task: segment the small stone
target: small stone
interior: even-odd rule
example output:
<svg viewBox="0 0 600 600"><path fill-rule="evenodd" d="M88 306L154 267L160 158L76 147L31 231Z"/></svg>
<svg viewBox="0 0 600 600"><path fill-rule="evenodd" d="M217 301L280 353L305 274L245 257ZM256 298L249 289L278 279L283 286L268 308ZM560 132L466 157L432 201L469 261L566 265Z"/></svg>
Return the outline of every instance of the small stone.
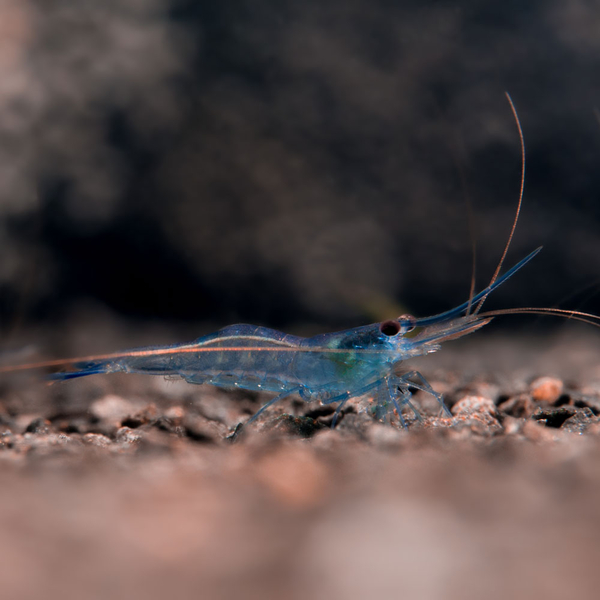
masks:
<svg viewBox="0 0 600 600"><path fill-rule="evenodd" d="M481 396L466 396L453 405L451 411L453 415L457 415L475 413L488 413L494 416L497 414L497 409L494 403L491 399Z"/></svg>
<svg viewBox="0 0 600 600"><path fill-rule="evenodd" d="M510 416L506 416L503 420L504 431L506 435L515 435L520 432L523 424L523 420Z"/></svg>
<svg viewBox="0 0 600 600"><path fill-rule="evenodd" d="M84 443L92 446L103 447L107 447L111 445L112 441L108 437L101 434L93 433L88 433L84 435L83 434L82 439Z"/></svg>
<svg viewBox="0 0 600 600"><path fill-rule="evenodd" d="M564 386L562 380L552 377L540 377L532 382L530 388L532 396L535 401L553 403L559 399L563 392Z"/></svg>
<svg viewBox="0 0 600 600"><path fill-rule="evenodd" d="M132 403L116 395L108 395L92 403L90 410L91 414L101 421L121 422L125 418L136 413L136 409Z"/></svg>
<svg viewBox="0 0 600 600"><path fill-rule="evenodd" d="M536 421L543 421L546 427L555 428L560 428L564 423L564 422L575 414L576 409L572 407L558 407L556 408L544 409L540 408L532 415L532 419Z"/></svg>
<svg viewBox="0 0 600 600"><path fill-rule="evenodd" d="M81 445L81 441L77 438L61 433L38 434L26 433L23 437L23 444L30 452L34 452L39 455L46 455L50 454L58 449L62 450L72 446L71 451L77 451L77 446Z"/></svg>
<svg viewBox="0 0 600 600"><path fill-rule="evenodd" d="M338 432L346 436L350 436L357 439L365 440L367 437L367 431L373 424L373 418L365 413L357 414L349 413L343 415L343 418L338 419L335 429Z"/></svg>
<svg viewBox="0 0 600 600"><path fill-rule="evenodd" d="M562 429L571 433L582 434L592 425L600 422L600 419L594 415L593 411L589 408L585 408L579 410L572 416L565 420L562 426Z"/></svg>
<svg viewBox="0 0 600 600"><path fill-rule="evenodd" d="M6 448L10 449L14 447L15 437L13 433L9 431L4 431L0 433L0 449L4 449Z"/></svg>
<svg viewBox="0 0 600 600"><path fill-rule="evenodd" d="M498 409L502 412L515 418L529 418L534 414L536 407L530 395L525 393L510 398L499 405Z"/></svg>
<svg viewBox="0 0 600 600"><path fill-rule="evenodd" d="M173 406L168 408L168 409L164 411L164 417L172 421L175 425L179 425L184 417L186 413L185 409L181 406Z"/></svg>
<svg viewBox="0 0 600 600"><path fill-rule="evenodd" d="M25 431L26 433L49 434L51 430L51 423L46 419L39 417L32 420L26 428Z"/></svg>
<svg viewBox="0 0 600 600"><path fill-rule="evenodd" d="M13 429L15 433L21 434L25 433L28 427L35 421L40 417L35 415L29 414L22 414L14 417L12 430Z"/></svg>
<svg viewBox="0 0 600 600"><path fill-rule="evenodd" d="M141 410L122 419L121 424L126 427L137 428L143 425L155 423L156 421L158 413L156 406L154 404L150 404Z"/></svg>
<svg viewBox="0 0 600 600"><path fill-rule="evenodd" d="M141 440L143 436L139 431L126 427L122 427L117 430L115 438L118 443L129 444L137 444Z"/></svg>
<svg viewBox="0 0 600 600"><path fill-rule="evenodd" d="M451 411L455 415L451 418L444 418L428 419L427 423L428 427L443 427L452 426L452 436L462 438L474 435L485 437L497 435L503 431L502 426L498 420L499 414L493 401L487 397L474 395L466 395L452 406Z"/></svg>
<svg viewBox="0 0 600 600"><path fill-rule="evenodd" d="M171 419L166 416L162 415L155 420L153 424L158 430L166 432L177 435L181 437L185 435L185 430L182 426L172 419Z"/></svg>
<svg viewBox="0 0 600 600"><path fill-rule="evenodd" d="M309 417L294 417L293 415L283 414L268 420L263 427L265 431L275 432L302 438L307 438L311 437L319 430L324 428L324 425Z"/></svg>
<svg viewBox="0 0 600 600"><path fill-rule="evenodd" d="M490 437L498 435L503 432L503 428L496 416L498 414L485 410L471 412L461 412L451 419L451 430L452 434L459 434L459 437L463 438L470 435L475 435L483 437Z"/></svg>
<svg viewBox="0 0 600 600"><path fill-rule="evenodd" d="M182 426L187 435L195 441L202 442L214 442L225 437L226 433L226 428L220 423L207 419L203 416L192 414L187 414L182 421Z"/></svg>

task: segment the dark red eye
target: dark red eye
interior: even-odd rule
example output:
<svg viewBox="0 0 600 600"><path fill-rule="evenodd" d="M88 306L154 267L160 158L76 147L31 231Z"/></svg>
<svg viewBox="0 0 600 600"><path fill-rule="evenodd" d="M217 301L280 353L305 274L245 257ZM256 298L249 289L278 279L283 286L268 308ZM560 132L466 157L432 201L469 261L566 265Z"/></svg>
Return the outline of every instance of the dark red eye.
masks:
<svg viewBox="0 0 600 600"><path fill-rule="evenodd" d="M379 327L380 332L385 335L389 337L393 337L399 333L401 328L399 323L394 320L389 320L381 323Z"/></svg>

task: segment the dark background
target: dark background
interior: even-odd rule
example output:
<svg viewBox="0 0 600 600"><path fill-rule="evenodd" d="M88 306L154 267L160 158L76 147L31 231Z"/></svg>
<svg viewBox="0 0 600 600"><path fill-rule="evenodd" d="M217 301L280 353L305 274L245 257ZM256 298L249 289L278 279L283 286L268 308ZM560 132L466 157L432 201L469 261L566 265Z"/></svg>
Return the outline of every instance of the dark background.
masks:
<svg viewBox="0 0 600 600"><path fill-rule="evenodd" d="M503 91L510 91L522 122L527 150L527 179L522 217L508 259L509 266L540 244L544 253L496 293L489 306L560 306L600 312L597 284L600 273L600 34L600 9L595 1L571 0L490 3L486 1L439 2L372 0L231 0L220 2L129 0L73 3L69 0L10 0L0 3L0 291L3 334L32 324L64 322L82 306L139 322L209 322L217 327L241 320L294 330L308 325L316 330L357 325L411 311L420 316L444 310L467 299L471 270L467 199L473 204L478 288L486 285L502 252L517 202L521 164L517 130Z"/></svg>

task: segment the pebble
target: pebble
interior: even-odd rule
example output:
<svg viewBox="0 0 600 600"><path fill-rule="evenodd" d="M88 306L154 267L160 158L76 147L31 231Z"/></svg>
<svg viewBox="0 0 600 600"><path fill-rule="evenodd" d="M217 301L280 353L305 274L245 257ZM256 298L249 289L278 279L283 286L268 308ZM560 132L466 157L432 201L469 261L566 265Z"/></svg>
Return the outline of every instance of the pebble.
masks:
<svg viewBox="0 0 600 600"><path fill-rule="evenodd" d="M553 403L557 401L563 393L564 385L561 379L553 377L540 377L531 383L530 388L532 396L535 401Z"/></svg>
<svg viewBox="0 0 600 600"><path fill-rule="evenodd" d="M470 395L471 396L466 396L461 399L452 406L451 411L453 415L468 414L476 412L483 413L488 413L494 416L497 415L497 409L493 401L487 397Z"/></svg>
<svg viewBox="0 0 600 600"><path fill-rule="evenodd" d="M583 434L591 425L599 423L600 419L594 415L593 411L589 408L584 408L579 410L572 416L567 419L563 424L562 429L570 433Z"/></svg>
<svg viewBox="0 0 600 600"><path fill-rule="evenodd" d="M525 393L512 397L501 403L498 407L499 410L506 414L516 418L528 418L533 415L536 409L536 406L529 394Z"/></svg>
<svg viewBox="0 0 600 600"><path fill-rule="evenodd" d="M268 420L265 424L264 430L283 435L304 438L312 437L317 431L324 428L324 425L309 417L297 417L288 414L284 414Z"/></svg>
<svg viewBox="0 0 600 600"><path fill-rule="evenodd" d="M92 403L90 407L90 413L99 420L104 420L114 422L121 422L125 418L136 413L136 408L133 403L117 395L108 395Z"/></svg>
<svg viewBox="0 0 600 600"><path fill-rule="evenodd" d="M143 435L140 431L132 429L128 427L122 427L116 431L115 440L119 443L130 445L136 444L142 439Z"/></svg>
<svg viewBox="0 0 600 600"><path fill-rule="evenodd" d="M164 412L164 417L170 419L175 425L179 425L186 413L185 409L181 405L177 405L167 408Z"/></svg>
<svg viewBox="0 0 600 600"><path fill-rule="evenodd" d="M121 422L123 426L134 428L140 427L140 426L156 422L158 415L157 407L153 404L149 404L149 405L138 411L134 414L131 414L123 418Z"/></svg>
<svg viewBox="0 0 600 600"><path fill-rule="evenodd" d="M26 428L25 431L26 433L49 434L51 430L51 422L48 420L41 417L32 420Z"/></svg>
<svg viewBox="0 0 600 600"><path fill-rule="evenodd" d="M199 442L216 442L222 440L226 434L226 428L220 423L207 419L202 416L194 414L188 414L183 418L181 426L189 438Z"/></svg>
<svg viewBox="0 0 600 600"><path fill-rule="evenodd" d="M545 409L540 407L532 416L533 420L541 422L547 427L556 429L561 428L565 421L576 414L576 409L572 407L560 407Z"/></svg>
<svg viewBox="0 0 600 600"><path fill-rule="evenodd" d="M84 435L83 434L82 439L85 444L98 447L105 448L111 445L112 443L111 439L104 435L96 433L88 433Z"/></svg>

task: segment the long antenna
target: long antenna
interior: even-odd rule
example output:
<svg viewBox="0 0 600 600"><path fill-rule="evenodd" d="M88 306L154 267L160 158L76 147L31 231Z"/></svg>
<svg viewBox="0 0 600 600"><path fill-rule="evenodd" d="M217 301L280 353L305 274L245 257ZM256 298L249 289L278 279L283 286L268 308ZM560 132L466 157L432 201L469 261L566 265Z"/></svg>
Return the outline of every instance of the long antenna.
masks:
<svg viewBox="0 0 600 600"><path fill-rule="evenodd" d="M523 307L519 308L503 309L483 312L478 315L479 318L485 318L505 315L522 314L535 314L544 316L547 315L567 318L565 319L580 321L592 325L596 327L600 327L600 317L592 314L579 311L563 309L551 308Z"/></svg>
<svg viewBox="0 0 600 600"><path fill-rule="evenodd" d="M456 153L460 152L464 158L465 153L461 152L462 148L457 140L454 146L452 155L459 178L467 213L467 224L471 245L471 274L469 296L469 303L465 314L469 316L472 305L472 300L475 295L477 264L477 241L475 233L476 229L475 222L475 217L467 180L463 166L456 156Z"/></svg>
<svg viewBox="0 0 600 600"><path fill-rule="evenodd" d="M510 246L518 222L524 193L525 171L525 147L524 138L519 118L515 106L509 93L505 90L505 95L508 101L517 126L521 148L521 179L519 197L518 203L512 227L506 244L503 253L489 285L493 285L498 277ZM479 303L473 313L476 314L480 311L487 297L486 295Z"/></svg>

